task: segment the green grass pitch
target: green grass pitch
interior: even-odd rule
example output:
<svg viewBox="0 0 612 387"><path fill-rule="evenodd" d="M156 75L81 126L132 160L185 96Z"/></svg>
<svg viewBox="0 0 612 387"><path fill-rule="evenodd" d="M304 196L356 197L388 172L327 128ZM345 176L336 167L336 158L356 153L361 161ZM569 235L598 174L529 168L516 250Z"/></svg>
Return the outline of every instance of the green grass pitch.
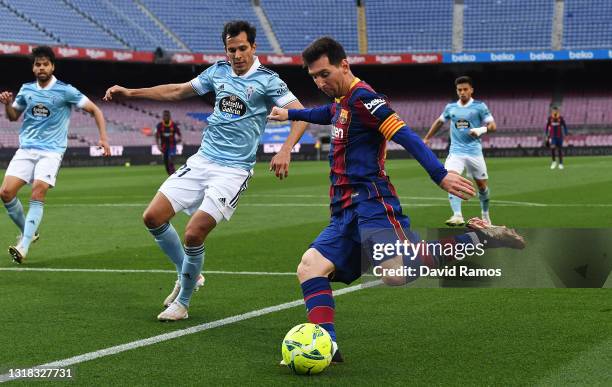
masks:
<svg viewBox="0 0 612 387"><path fill-rule="evenodd" d="M336 322L339 341L346 361L314 377L298 377L279 365L281 339L291 327L306 320L303 305L73 365L72 385L168 385L239 384L284 385L320 384L351 385L612 385L612 292L607 289L400 288L370 288L337 297ZM292 163L289 179L278 182L261 162L231 222L220 225L207 240L205 270L230 272L208 274L206 287L194 295L189 320L173 324L156 322L155 316L162 310L161 303L173 285L174 275L167 272L104 272L6 271L16 267L5 252L0 262L0 373L64 359L302 298L295 275L243 275L235 271L293 273L304 250L328 222L328 165L323 162ZM173 269L141 223L142 212L164 179L163 166L61 169L57 187L49 193L41 228L41 240L32 246L24 268L87 269ZM487 160L490 176L492 221L516 227L612 228L612 157L567 158L565 171L549 170L547 158L504 158ZM390 160L386 167L414 227L439 227L450 214L445 193L434 185L414 160ZM0 218L0 248L15 243L16 229L2 210ZM465 217L479 215L478 199L464 204ZM180 213L172 223L182 232L187 217ZM19 196L26 207L29 191L26 187ZM32 378L14 383L33 383Z"/></svg>

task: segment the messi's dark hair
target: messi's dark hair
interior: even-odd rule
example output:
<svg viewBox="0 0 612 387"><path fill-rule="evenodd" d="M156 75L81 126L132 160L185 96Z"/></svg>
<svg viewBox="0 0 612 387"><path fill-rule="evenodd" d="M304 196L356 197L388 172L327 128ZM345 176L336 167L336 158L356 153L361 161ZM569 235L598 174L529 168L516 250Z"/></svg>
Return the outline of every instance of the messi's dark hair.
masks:
<svg viewBox="0 0 612 387"><path fill-rule="evenodd" d="M316 40L307 47L302 53L302 58L305 66L308 66L323 56L327 56L331 65L338 66L342 60L348 58L342 45L330 37L326 36Z"/></svg>

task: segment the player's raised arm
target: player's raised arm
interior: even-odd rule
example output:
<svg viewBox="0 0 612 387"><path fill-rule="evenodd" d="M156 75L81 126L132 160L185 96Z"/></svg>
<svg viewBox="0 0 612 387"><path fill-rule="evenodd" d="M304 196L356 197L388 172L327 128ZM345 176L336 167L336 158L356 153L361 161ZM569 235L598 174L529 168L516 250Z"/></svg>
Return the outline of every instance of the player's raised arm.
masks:
<svg viewBox="0 0 612 387"><path fill-rule="evenodd" d="M402 145L421 165L428 173L433 181L437 184L444 190L449 193L466 200L475 195L476 193L470 181L456 173L449 173L439 161L435 155L415 133L404 124L400 127L391 135L390 140Z"/></svg>
<svg viewBox="0 0 612 387"><path fill-rule="evenodd" d="M270 163L270 171L273 171L278 178L282 180L288 176L289 166L291 159L291 151L301 138L307 127L307 123L303 121L292 121L291 126L291 130L281 149L272 159ZM284 109L275 107L271 113L272 116L274 109L281 109L285 111L289 109L296 110L300 110L304 108L302 104L297 99L284 106Z"/></svg>
<svg viewBox="0 0 612 387"><path fill-rule="evenodd" d="M384 97L378 94L369 92L364 92L354 104L360 109L361 117L367 126L378 131L387 140L394 141L406 149L419 163L427 172L432 180L444 190L465 200L475 195L474 189L468 180L457 174L449 173L420 137L412 131L389 105ZM438 120L442 121L443 114Z"/></svg>
<svg viewBox="0 0 612 387"><path fill-rule="evenodd" d="M294 120L325 125L329 125L333 116L331 110L332 106L331 104L309 109L289 109L274 107L268 117L268 119L276 121Z"/></svg>
<svg viewBox="0 0 612 387"><path fill-rule="evenodd" d="M106 130L106 126L105 119L101 110L94 103L89 100L88 99L82 108L85 111L93 115L99 132L99 139L98 146L104 149L103 154L105 156L110 156L111 154Z"/></svg>
<svg viewBox="0 0 612 387"><path fill-rule="evenodd" d="M444 124L444 121L441 120L441 118L437 118L432 124L428 132L423 139L424 143L429 146L429 142L431 138L433 138L440 129Z"/></svg>
<svg viewBox="0 0 612 387"><path fill-rule="evenodd" d="M148 88L143 88L131 89L116 85L109 88L106 92L103 100L110 101L115 97L134 98L141 98L162 101L173 101L185 99L197 95L190 81L185 83L177 84L168 84L160 85Z"/></svg>
<svg viewBox="0 0 612 387"><path fill-rule="evenodd" d="M14 105L17 103L13 101L13 95L10 91L5 91L0 93L0 103L5 104L5 111L7 118L11 121L17 121L22 113L22 109L16 109Z"/></svg>
<svg viewBox="0 0 612 387"><path fill-rule="evenodd" d="M289 120L293 121L291 133L283 145L281 151L271 160L270 167L270 171L274 171L277 177L282 178L288 176L288 164L290 160L290 154L291 150L303 134L306 128L306 122L321 124L323 125L330 124L333 115L331 112L331 104L310 109L304 109L301 103L296 100L285 106L286 108L274 107L267 118L274 121L284 121Z"/></svg>

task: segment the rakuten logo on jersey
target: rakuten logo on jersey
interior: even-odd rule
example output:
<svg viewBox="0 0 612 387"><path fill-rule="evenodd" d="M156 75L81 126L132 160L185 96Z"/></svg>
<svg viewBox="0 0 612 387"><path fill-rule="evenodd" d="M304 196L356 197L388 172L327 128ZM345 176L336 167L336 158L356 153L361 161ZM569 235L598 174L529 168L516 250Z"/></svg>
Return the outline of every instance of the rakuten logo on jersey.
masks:
<svg viewBox="0 0 612 387"><path fill-rule="evenodd" d="M378 98L370 101L371 102L364 103L365 108L372 114L379 108L387 102L384 99Z"/></svg>
<svg viewBox="0 0 612 387"><path fill-rule="evenodd" d="M344 130L340 128L334 126L333 128L332 126L332 137L335 139L343 139L344 137Z"/></svg>

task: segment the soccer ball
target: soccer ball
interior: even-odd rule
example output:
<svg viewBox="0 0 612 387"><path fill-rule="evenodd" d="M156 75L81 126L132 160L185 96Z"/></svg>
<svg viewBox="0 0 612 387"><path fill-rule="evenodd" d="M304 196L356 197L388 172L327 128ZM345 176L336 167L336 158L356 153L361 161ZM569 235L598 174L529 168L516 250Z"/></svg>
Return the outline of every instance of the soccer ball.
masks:
<svg viewBox="0 0 612 387"><path fill-rule="evenodd" d="M318 325L310 323L305 323L293 327L286 335L282 343L282 355L284 362L295 374L306 375L318 374L328 367L332 358L332 339L328 332L323 328Z"/></svg>

